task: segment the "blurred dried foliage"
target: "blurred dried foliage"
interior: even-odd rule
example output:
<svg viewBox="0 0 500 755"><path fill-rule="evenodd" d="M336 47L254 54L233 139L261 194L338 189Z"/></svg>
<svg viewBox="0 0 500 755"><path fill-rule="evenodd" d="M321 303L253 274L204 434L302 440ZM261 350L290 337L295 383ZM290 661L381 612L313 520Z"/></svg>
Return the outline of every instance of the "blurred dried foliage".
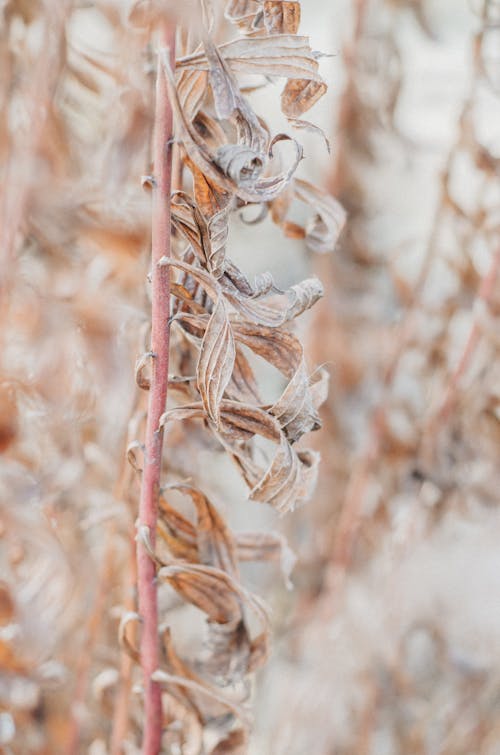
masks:
<svg viewBox="0 0 500 755"><path fill-rule="evenodd" d="M344 47L345 85L338 107L336 150L328 185L348 211L349 222L334 257L322 258L316 268L327 289L311 325L311 352L315 359L326 352L333 362L331 391L323 412L324 428L318 443L323 459L312 525L304 511L303 562L296 573L303 584L281 662L270 669L265 683L272 688L283 682L293 691L284 708L264 699L271 738L282 736L275 753L299 754L313 750L328 753L498 753L498 616L492 606L498 585L492 533L498 533L498 432L499 424L497 311L499 298L500 242L498 2L460 4L458 21L450 5L427 2L360 2L352 3L348 40ZM441 50L462 67L453 80L452 62L446 75L431 68L447 65ZM453 111L439 110L441 125L432 112L452 97ZM429 93L427 101L415 95L418 86Z"/></svg>
<svg viewBox="0 0 500 755"><path fill-rule="evenodd" d="M500 407L498 357L500 222L500 5L497 0L334 0L343 55L325 62L302 34L300 4L292 0L233 0L223 2L6 0L2 5L0 154L2 163L0 297L0 748L7 753L139 753L143 726L143 689L138 656L140 627L136 599L135 537L156 562L159 589L161 665L154 677L162 685L163 752L167 754L342 755L428 753L497 755L500 669L498 462ZM156 539L136 520L151 364L149 283L151 140L159 21L178 21L176 71L159 55L175 117L171 256L162 260L172 279L169 401L162 419L166 444ZM302 262L291 259L286 281L310 259L311 277L281 291L279 274L260 273L252 283L237 248L243 222L253 234L258 269L270 264L256 248L274 223L293 244L303 239ZM322 164L329 195L310 182L297 136L326 137L307 112L328 90L318 63L339 73L329 165ZM311 498L320 450L322 458L314 500L281 521L260 519L259 501L282 513ZM266 91L282 133L260 117ZM287 591L294 559L284 535L299 555L294 592ZM307 348L294 319L304 313L309 334ZM257 568L251 562L276 562L284 575ZM347 208L349 222L333 255L345 214L333 195ZM324 426L307 449L301 435ZM271 624L278 641L268 659ZM310 375L308 362L324 365Z"/></svg>

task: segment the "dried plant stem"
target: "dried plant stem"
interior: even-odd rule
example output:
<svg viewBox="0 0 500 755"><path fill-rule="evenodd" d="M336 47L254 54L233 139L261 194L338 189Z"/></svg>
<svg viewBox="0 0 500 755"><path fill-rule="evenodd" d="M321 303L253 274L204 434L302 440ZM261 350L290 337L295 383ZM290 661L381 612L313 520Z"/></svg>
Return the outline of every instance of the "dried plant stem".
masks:
<svg viewBox="0 0 500 755"><path fill-rule="evenodd" d="M123 744L126 740L129 723L130 705L130 698L134 661L124 647L121 648L120 674L114 707L109 749L111 755L123 755ZM146 415L145 404L146 394L142 391L136 398L130 422L122 460L122 468L115 485L113 494L116 501L125 501L132 512L135 505L135 498L131 492L134 488L133 481L135 473L126 457L125 450L132 438L137 437L137 423L142 422ZM128 545L129 552L123 587L125 591L124 610L133 613L136 609L136 602L135 587L137 583L137 566L135 541L131 533ZM134 646L137 646L137 639L134 635Z"/></svg>
<svg viewBox="0 0 500 755"><path fill-rule="evenodd" d="M153 147L154 177L152 220L152 327L151 334L152 372L147 417L144 468L142 478L139 512L140 525L148 528L151 543L154 548L156 530L163 441L163 430L160 426L160 418L165 410L168 385L170 293L168 266L158 266L161 256L170 255L170 203L172 164L173 115L167 92L163 67L158 63ZM159 665L158 612L156 574L155 565L142 543L138 542L137 549L138 589L138 604L142 623L140 649L141 664L143 673L144 697L143 755L156 755L160 752L162 724L161 687L150 678ZM172 69L175 65L175 27L165 24L161 30L161 45L168 48Z"/></svg>
<svg viewBox="0 0 500 755"><path fill-rule="evenodd" d="M132 686L132 671L134 666L134 662L128 653L123 649L121 653L120 672L120 681L113 716L113 722L110 743L110 755L122 755L123 749L123 743L126 738L129 719L129 714L130 694ZM131 543L129 570L127 582L128 586L136 583L137 577L137 568L136 561L134 557L133 548ZM135 605L131 589L124 606L126 611L134 611Z"/></svg>
<svg viewBox="0 0 500 755"><path fill-rule="evenodd" d="M471 362L481 337L481 328L479 317L476 317L472 325L465 345L456 367L450 377L444 397L435 414L431 415L427 429L431 432L436 431L438 427L448 420L456 402L460 383ZM488 270L481 281L475 303L477 307L481 304L487 308L493 296L500 269L500 249L497 249L493 256Z"/></svg>
<svg viewBox="0 0 500 755"><path fill-rule="evenodd" d="M81 715L88 690L93 652L102 624L106 599L108 593L113 563L114 549L113 544L114 524L108 526L108 534L105 552L103 556L93 608L89 616L85 630L85 643L80 656L76 672L76 685L72 707L73 713L69 731L68 744L66 751L67 755L74 755L80 751L81 725Z"/></svg>

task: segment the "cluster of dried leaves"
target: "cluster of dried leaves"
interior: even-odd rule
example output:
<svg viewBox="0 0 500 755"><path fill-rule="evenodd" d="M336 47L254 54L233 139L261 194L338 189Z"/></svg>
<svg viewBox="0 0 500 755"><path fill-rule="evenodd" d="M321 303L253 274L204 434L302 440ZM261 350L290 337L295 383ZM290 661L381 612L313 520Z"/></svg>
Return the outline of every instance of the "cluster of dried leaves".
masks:
<svg viewBox="0 0 500 755"><path fill-rule="evenodd" d="M282 292L268 272L257 276L253 285L228 255L230 213L251 205L258 206L257 221L269 213L288 235L305 238L311 250L332 251L344 220L343 209L317 188L294 175L303 156L299 143L287 133L272 135L266 123L255 114L236 76L283 77L287 79L280 104L292 128L315 128L296 118L309 109L326 89L308 39L297 35L300 16L299 2L229 2L226 17L242 36L216 45L216 9L204 3L205 26L201 45L186 40L172 72L166 55L160 56L175 117L175 136L180 154L178 187L172 196L172 221L175 232L173 253L159 262L171 270L174 305L171 318L171 354L170 403L159 424L167 427L174 421L200 420L237 466L249 490L249 498L286 512L310 499L315 482L319 455L298 444L304 434L320 427L318 409L326 395L328 374L324 369L308 374L302 345L290 327L294 319L317 302L323 292L319 279L308 279ZM168 714L166 738L177 741L185 753L202 752L205 729L220 736L211 753L244 751L248 736L248 719L241 705L248 695L247 676L266 660L269 631L267 613L260 601L240 584L238 561L283 558L283 543L277 535L233 535L215 507L198 488L176 483L164 487L158 533L168 553L150 552L159 565L158 578L207 616L207 646L195 669L177 656L170 631L165 634L165 666L153 676L166 688L163 698ZM284 388L272 404L264 401L252 366L257 356L281 373ZM170 501L171 490L185 492L196 506L196 520L192 524ZM295 202L305 204L311 214L304 227L291 220ZM138 362L137 377L140 386L147 388L148 353ZM292 157L277 160L277 144L290 144ZM256 617L258 629L251 632L248 611ZM192 432L199 433L199 424L191 424Z"/></svg>
<svg viewBox="0 0 500 755"><path fill-rule="evenodd" d="M125 368L147 329L143 285L149 239L147 193L139 194L137 176L148 171L152 102L151 73L155 66L151 43L163 6L138 2L127 8L108 2L84 10L67 3L6 3L2 51L8 83L2 90L6 115L2 121L1 148L7 166L2 200L4 269L1 288L4 315L0 437L3 455L2 546L1 628L0 740L7 752L137 752L142 728L140 673L136 665L138 625L134 593L134 527L146 393L135 396ZM240 563L248 561L280 561L287 581L293 559L282 537L274 532L233 534L217 507L198 486L197 450L223 451L241 473L250 499L286 512L310 499L315 482L319 455L301 445L301 436L321 426L317 410L326 397L328 372L320 368L311 375L292 323L323 295L319 279L309 278L282 291L268 272L251 281L228 256L231 216L254 204L252 225L269 216L288 237L302 238L313 252L332 251L345 218L340 205L297 174L303 151L293 131L322 132L302 117L327 90L308 38L299 34L300 3L281 0L240 0L226 4L204 2L193 12L204 17L199 29L180 14L175 72L160 54L175 118L174 191L172 195L172 255L160 261L172 271L170 398L162 422L167 430L166 475L161 497L155 558L160 589L162 664L155 677L162 685L164 748L169 752L220 754L246 752L249 734L249 675L267 659L270 621L264 603L241 584ZM285 78L280 105L291 132L274 134L249 103L253 91L274 83ZM189 615L199 637L179 651L176 617L187 604L197 610ZM255 367L264 360L277 373L279 388L274 399L264 398ZM150 354L137 362L136 383L147 391ZM148 532L139 526L137 537L149 548ZM127 447L132 467L121 463Z"/></svg>

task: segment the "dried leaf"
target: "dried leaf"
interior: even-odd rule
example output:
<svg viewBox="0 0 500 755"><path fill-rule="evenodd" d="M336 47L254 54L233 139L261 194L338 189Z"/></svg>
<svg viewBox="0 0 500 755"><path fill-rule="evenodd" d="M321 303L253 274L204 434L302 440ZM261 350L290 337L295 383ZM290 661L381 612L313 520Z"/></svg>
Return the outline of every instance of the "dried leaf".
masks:
<svg viewBox="0 0 500 755"><path fill-rule="evenodd" d="M296 561L296 557L281 533L248 532L236 534L236 543L238 551L238 558L242 561L279 561L287 589L291 589L292 585L290 576Z"/></svg>
<svg viewBox="0 0 500 755"><path fill-rule="evenodd" d="M241 602L233 580L221 570L206 566L189 564L175 564L162 567L158 574L159 578L168 581L171 585L183 598L197 607L205 613L211 621L223 624L237 622L241 619L242 613Z"/></svg>
<svg viewBox="0 0 500 755"><path fill-rule="evenodd" d="M307 279L287 290L283 295L273 296L270 303L261 301L269 292L265 291L259 296L260 292L253 289L251 296L244 292L242 281L235 278L232 269L229 273L226 268L226 274L221 280L222 289L225 297L232 305L236 311L247 319L256 323L275 328L296 317L315 304L324 293L321 284L317 278Z"/></svg>
<svg viewBox="0 0 500 755"><path fill-rule="evenodd" d="M197 377L198 389L208 416L217 424L219 416L219 406L232 374L235 357L235 349L234 340L224 301L221 297L216 304L207 326L201 346L197 369Z"/></svg>
<svg viewBox="0 0 500 755"><path fill-rule="evenodd" d="M264 17L264 25L268 34L296 34L300 23L300 16L301 12L300 3L296 1L280 0L265 0L263 5Z"/></svg>
<svg viewBox="0 0 500 755"><path fill-rule="evenodd" d="M309 78L295 78L289 80L285 86L281 96L281 108L284 114L290 118L298 118L311 108L327 91L327 85L322 81Z"/></svg>
<svg viewBox="0 0 500 755"><path fill-rule="evenodd" d="M263 27L263 14L259 0L230 0L226 6L225 17L239 28L242 34L250 34L255 32L259 27Z"/></svg>
<svg viewBox="0 0 500 755"><path fill-rule="evenodd" d="M236 557L236 548L233 535L216 509L210 502L205 495L195 488L182 484L173 484L168 488L177 490L190 496L196 508L197 516L197 526L191 529L196 538L199 562L203 564L216 567L235 577L239 576Z"/></svg>
<svg viewBox="0 0 500 755"><path fill-rule="evenodd" d="M192 692L205 696L212 701L218 702L231 712L244 724L249 725L249 718L247 713L244 709L227 698L223 694L219 693L217 689L203 681L196 681L193 679L168 673L159 669L150 676L154 681L171 686L184 688Z"/></svg>
<svg viewBox="0 0 500 755"><path fill-rule="evenodd" d="M175 685L173 689L182 702L190 709L195 711L200 721L204 722L225 715L228 707L226 702L208 682L195 673L192 669L176 652L171 635L170 629L166 628L162 633L162 639L166 657L167 667L172 676L185 679L192 683L187 685ZM240 708L229 708L239 717L244 715Z"/></svg>
<svg viewBox="0 0 500 755"><path fill-rule="evenodd" d="M311 380L308 376L302 346L296 337L291 333L247 322L234 321L232 327L234 338L274 366L288 379L287 386L278 400L270 407L264 407L279 420L281 427L290 441L295 443L304 433L320 428L320 422L317 410L320 404L327 397L323 395L328 384L328 373L321 369ZM182 313L177 321L191 332L202 332L207 326L207 318ZM317 387L314 394L310 387L320 383L322 390ZM238 401L244 401L244 396L237 394Z"/></svg>
<svg viewBox="0 0 500 755"><path fill-rule="evenodd" d="M220 429L213 428L221 442L240 468L243 476L250 488L249 497L253 500L271 504L280 512L285 512L308 501L312 494L316 480L319 455L312 451L306 450L295 452L282 430L277 420L264 410L239 403L223 400L220 409ZM277 444L277 449L271 459L267 468L263 469L254 462L248 450L241 446L240 441L249 441L255 434L273 441ZM170 421L205 417L202 403L196 403L167 411L161 418L161 425Z"/></svg>
<svg viewBox="0 0 500 755"><path fill-rule="evenodd" d="M321 85L323 94L327 88L318 71L317 57L310 46L308 37L286 34L275 34L267 36L260 36L242 39L237 39L219 46L218 50L222 58L229 66L232 72L240 74L261 74L267 76L285 77L294 81L299 80L314 83ZM186 68L198 70L207 70L211 67L206 54L199 52L177 59L177 67L181 70ZM315 101L321 96L317 95Z"/></svg>
<svg viewBox="0 0 500 755"><path fill-rule="evenodd" d="M208 75L207 71L183 69L179 73L177 80L177 90L181 107L186 117L190 121L194 121L198 114L206 94L208 83Z"/></svg>
<svg viewBox="0 0 500 755"><path fill-rule="evenodd" d="M296 141L287 137L295 146L295 156L286 170L275 176L254 180L260 174L257 170L257 161L261 161L263 156L255 149L254 140L261 141L262 131L260 125L258 134L255 127L250 127L250 145L245 141L246 147L240 144L238 149L246 153L245 161L238 160L239 172L233 161L234 155L228 160L225 150L232 145L221 145L215 154L212 153L194 126L186 117L181 105L167 56L163 54L162 59L171 101L179 122L179 136L190 159L212 184L225 191L234 194L244 201L260 203L266 201L270 201L277 196L290 181L302 157L302 149ZM241 117L237 122L241 131L250 126L249 108L245 106L245 117ZM231 175L227 174L221 166L220 160L227 168L232 165ZM272 142L269 149L269 157L272 157ZM231 177L239 176L240 183Z"/></svg>
<svg viewBox="0 0 500 755"><path fill-rule="evenodd" d="M329 140L324 132L321 128L314 124L310 122L305 120L301 120L293 118L288 118L288 121L293 128L299 130L304 130L311 133L319 135L323 139L329 154L331 153L331 149Z"/></svg>
<svg viewBox="0 0 500 755"><path fill-rule="evenodd" d="M210 755L245 755L247 748L247 741L248 737L246 732L242 729L237 729L233 731L216 745L214 749L212 749Z"/></svg>
<svg viewBox="0 0 500 755"><path fill-rule="evenodd" d="M309 182L298 179L294 181L294 191L297 198L313 209L314 213L306 225L306 243L313 252L326 253L333 251L346 220L346 213L343 207L331 196L326 194Z"/></svg>

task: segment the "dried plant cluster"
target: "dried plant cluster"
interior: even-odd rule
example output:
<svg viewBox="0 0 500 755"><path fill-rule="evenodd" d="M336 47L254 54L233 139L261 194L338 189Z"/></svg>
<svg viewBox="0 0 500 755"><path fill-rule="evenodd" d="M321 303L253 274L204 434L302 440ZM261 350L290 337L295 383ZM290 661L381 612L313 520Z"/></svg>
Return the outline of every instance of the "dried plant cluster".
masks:
<svg viewBox="0 0 500 755"><path fill-rule="evenodd" d="M6 0L0 12L0 164L0 749L10 755L169 753L173 755L305 755L495 754L498 749L498 680L500 676L498 461L499 158L499 0L309 0L301 6L294 0L96 0ZM279 236L289 258L283 271L265 254ZM304 28L326 48L342 53L324 62L303 33ZM308 181L316 161L330 192ZM317 123L323 115L332 128L331 146ZM336 245L345 214L334 195L348 211L349 224Z"/></svg>
<svg viewBox="0 0 500 755"><path fill-rule="evenodd" d="M160 51L161 72L175 116L175 137L180 150L179 186L172 196L173 250L155 263L173 273L170 286L172 297L169 394L177 399L159 419L160 430L176 420L200 420L234 461L248 486L250 499L286 512L311 498L319 455L297 445L304 434L320 426L318 410L326 395L327 371L307 372L302 346L289 325L322 296L322 286L314 277L281 292L268 272L258 276L253 285L228 255L229 213L255 203L262 218L267 212L290 235L304 237L311 248L321 251L332 250L343 223L343 210L315 187L294 176L303 154L299 143L286 133L273 136L264 120L256 115L242 91L235 75L281 76L287 79L280 104L292 127L309 128L309 123L295 120L314 104L326 88L318 73L318 63L306 37L297 36L301 6L295 2L231 3L226 8L226 16L241 32L240 38L216 45L214 8L205 4L203 43L193 48L187 39L173 71L165 52ZM163 686L162 704L171 703L170 723L183 724L181 732L174 732L187 751L201 752L204 726L224 736L211 752L236 752L245 748L248 725L240 705L247 695L247 675L261 665L267 656L268 622L264 606L240 584L238 564L240 549L247 560L275 559L283 544L278 537L245 535L239 544L213 505L197 487L175 483L163 487L159 535L168 549L162 557L151 539L151 528L139 522L139 547L160 566L156 576L207 616L208 642L204 658L191 669L176 654L168 630L164 665L153 672L154 681ZM257 355L281 373L286 385L274 403L264 402L251 363ZM195 504L197 521L192 525L169 501L171 489L187 493ZM306 205L311 215L304 228L290 218L295 200ZM154 367L150 386L144 372L149 358L159 358L153 352L138 360L138 384L153 391ZM293 155L276 166L277 143L289 143ZM250 628L247 612L253 613L259 625L255 634ZM236 711L239 726L231 725ZM230 690L227 698L217 688Z"/></svg>
<svg viewBox="0 0 500 755"><path fill-rule="evenodd" d="M230 256L232 216L242 212L252 225L268 216L290 237L302 239L313 252L332 251L344 221L344 211L330 196L296 174L304 155L294 131L322 132L302 117L327 90L308 38L299 34L300 3L277 0L202 4L176 16L173 7L140 2L126 8L106 2L85 10L68 3L7 3L4 9L5 117L2 124L7 189L3 192L2 379L1 436L5 462L1 521L4 540L1 603L1 741L7 752L137 752L203 753L246 753L250 729L250 677L268 655L269 619L267 607L241 583L241 561L280 561L287 579L292 559L282 535L272 532L234 534L199 482L197 451L208 449L216 461L222 452L235 463L247 487L249 499L286 513L311 498L320 457L301 443L302 436L320 426L318 410L327 393L328 372L321 368L310 374L293 322L322 296L320 280L311 277L283 291L266 271L251 281ZM285 78L280 102L288 133L275 133L250 104L251 93ZM149 243L148 188L154 202L152 292L143 302L146 252ZM127 373L137 342L148 343L150 300L154 346L136 361L136 383L145 393L135 395ZM272 400L263 391L255 372L258 362L272 366L280 387ZM195 608L188 616L191 645L183 641L182 606ZM150 134L155 131L155 145L153 171L148 167ZM114 55L99 53L99 31ZM154 112L153 73L157 77L155 123ZM142 172L145 191L141 197L137 185ZM87 25L86 44L76 33ZM27 72L39 60L34 78Z"/></svg>

